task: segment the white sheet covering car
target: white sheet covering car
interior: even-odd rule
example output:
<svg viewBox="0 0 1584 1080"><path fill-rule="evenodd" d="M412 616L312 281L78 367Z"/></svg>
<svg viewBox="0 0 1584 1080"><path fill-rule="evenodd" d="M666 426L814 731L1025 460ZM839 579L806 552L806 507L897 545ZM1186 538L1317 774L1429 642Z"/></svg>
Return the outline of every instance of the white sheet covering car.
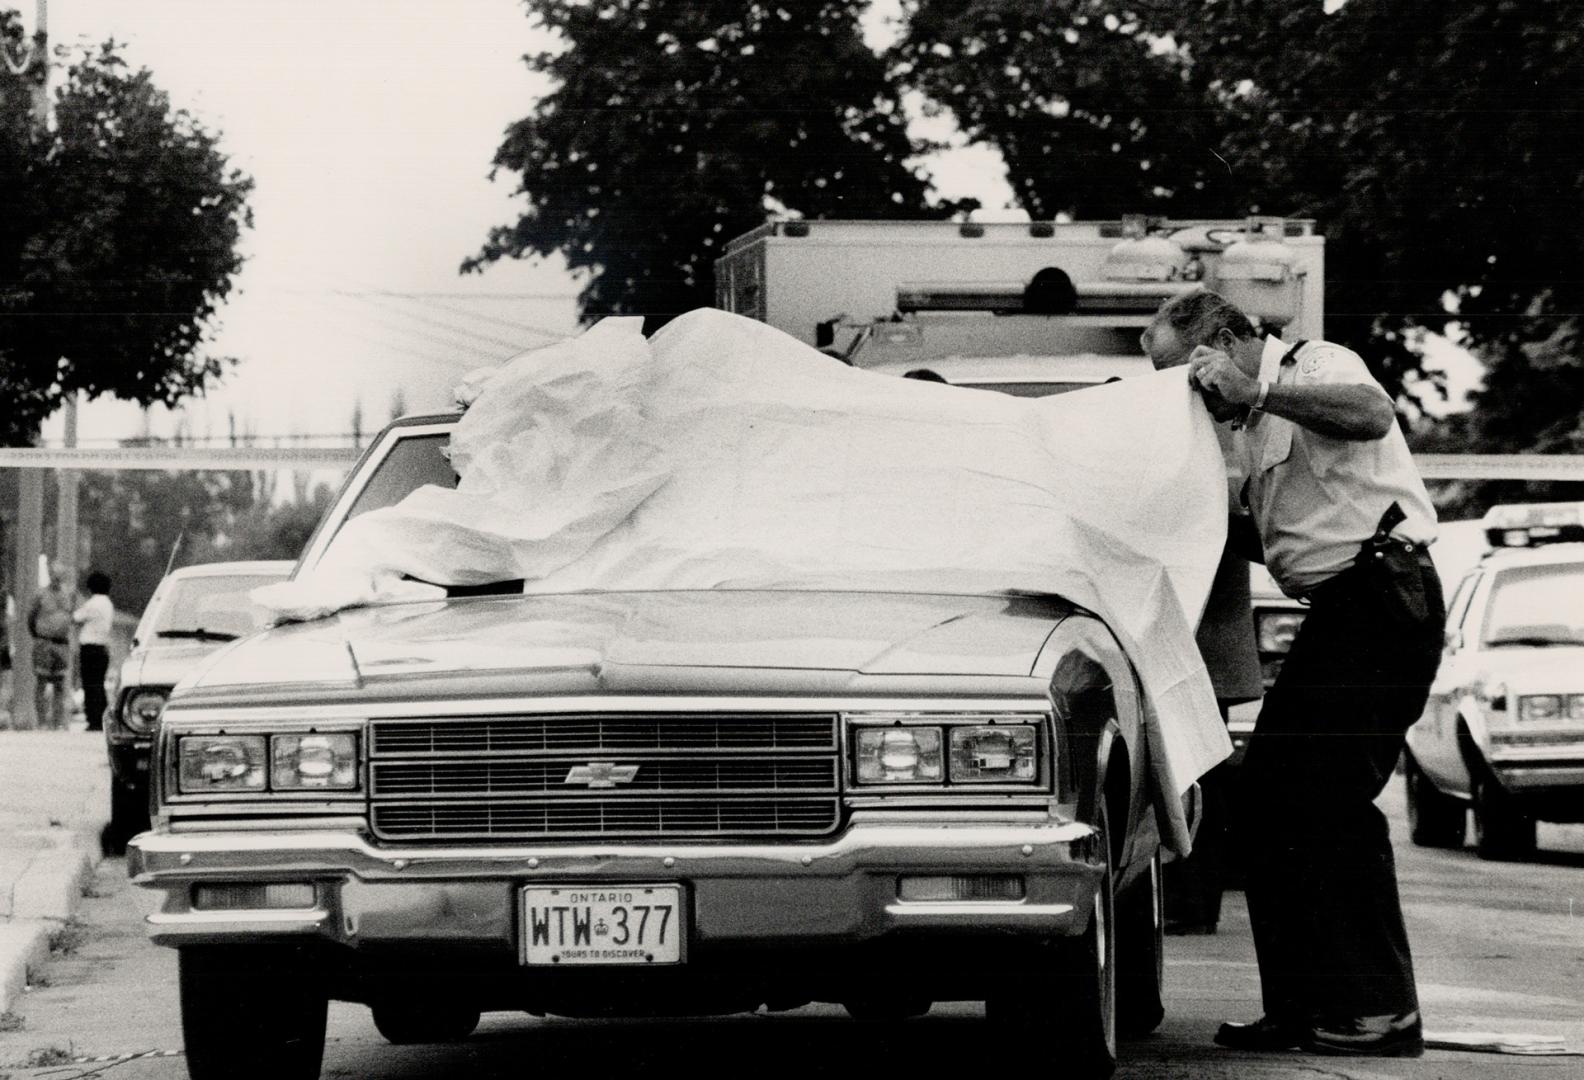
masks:
<svg viewBox="0 0 1584 1080"><path fill-rule="evenodd" d="M470 388L474 399L450 439L457 488L423 487L396 505L350 521L310 573L259 594L288 617L312 617L352 605L425 596L422 584L465 585L521 577L525 591L773 587L1054 593L1098 612L1120 637L1143 681L1168 844L1181 851L1191 846L1179 796L1231 749L1192 635L1220 555L1227 513L1223 462L1209 416L1177 370L1051 398L1027 399L891 378L853 369L762 323L706 308L678 318L647 341L637 319L606 319L578 338L522 355Z"/></svg>

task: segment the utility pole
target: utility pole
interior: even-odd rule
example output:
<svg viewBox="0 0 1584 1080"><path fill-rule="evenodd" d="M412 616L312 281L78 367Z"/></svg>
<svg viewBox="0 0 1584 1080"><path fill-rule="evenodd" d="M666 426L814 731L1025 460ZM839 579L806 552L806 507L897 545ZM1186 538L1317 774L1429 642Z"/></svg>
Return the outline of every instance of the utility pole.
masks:
<svg viewBox="0 0 1584 1080"><path fill-rule="evenodd" d="M78 470L62 468L56 471L56 571L62 579L62 587L74 607L80 573L80 550L78 536L78 515L81 474ZM65 724L71 724L74 698L72 690L78 680L77 649L68 647L67 670L62 684L67 703L62 712ZM66 397L64 405L64 447L73 448L77 445L78 429L78 394L73 392Z"/></svg>
<svg viewBox="0 0 1584 1080"><path fill-rule="evenodd" d="M31 729L37 725L32 639L27 623L38 588L39 555L42 551L43 475L39 469L23 468L19 473L18 496L18 517L12 590L15 607L15 620L11 627L10 642L13 664L11 723L14 729ZM33 92L34 119L42 136L47 137L50 122L49 57L47 34L47 0L36 0L37 16L31 60L41 67ZM69 420L75 428L75 416Z"/></svg>

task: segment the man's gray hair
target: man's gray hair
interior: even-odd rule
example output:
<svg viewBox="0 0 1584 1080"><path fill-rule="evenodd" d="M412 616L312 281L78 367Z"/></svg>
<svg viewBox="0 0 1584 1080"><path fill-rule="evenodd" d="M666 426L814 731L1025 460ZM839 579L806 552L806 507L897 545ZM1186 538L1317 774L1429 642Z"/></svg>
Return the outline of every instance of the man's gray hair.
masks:
<svg viewBox="0 0 1584 1080"><path fill-rule="evenodd" d="M1256 328L1248 317L1236 306L1219 294L1207 289L1197 289L1173 298L1163 304L1152 320L1145 337L1152 335L1156 328L1163 325L1172 329L1178 341L1187 346L1207 345L1221 329L1230 330L1238 339L1251 339L1257 336Z"/></svg>

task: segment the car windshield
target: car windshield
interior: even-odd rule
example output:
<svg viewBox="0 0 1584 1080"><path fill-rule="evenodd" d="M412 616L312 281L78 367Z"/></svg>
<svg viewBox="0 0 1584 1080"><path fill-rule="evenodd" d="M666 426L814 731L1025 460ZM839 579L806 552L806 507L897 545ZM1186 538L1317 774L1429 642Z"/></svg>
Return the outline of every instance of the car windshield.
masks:
<svg viewBox="0 0 1584 1080"><path fill-rule="evenodd" d="M1584 645L1584 563L1564 563L1539 566L1517 567L1501 571L1496 575L1482 630L1482 642L1490 647Z"/></svg>
<svg viewBox="0 0 1584 1080"><path fill-rule="evenodd" d="M249 599L248 594L252 589L282 580L284 575L256 575L235 576L200 576L181 579L173 583L169 595L161 605L150 630L156 638L220 641L232 640L268 625L270 618L268 613Z"/></svg>

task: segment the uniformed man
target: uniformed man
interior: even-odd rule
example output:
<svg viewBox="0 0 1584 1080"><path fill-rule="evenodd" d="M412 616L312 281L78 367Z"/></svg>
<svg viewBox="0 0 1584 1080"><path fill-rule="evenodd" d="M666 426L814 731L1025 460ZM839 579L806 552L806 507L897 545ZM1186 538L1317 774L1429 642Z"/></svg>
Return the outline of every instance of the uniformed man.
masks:
<svg viewBox="0 0 1584 1080"><path fill-rule="evenodd" d="M1404 732L1420 715L1441 654L1444 610L1438 577L1425 548L1435 537L1435 514L1398 427L1391 402L1356 354L1335 344L1261 337L1244 313L1215 293L1198 289L1164 304L1145 334L1145 347L1158 367L1184 362L1213 417L1236 427L1230 462L1246 477L1242 490L1256 537L1247 538L1284 591L1309 603L1310 611L1265 702L1244 761L1249 870L1246 889L1261 977L1264 1016L1253 1023L1222 1025L1215 1040L1228 1048L1266 1051L1299 1047L1319 1053L1418 1057L1423 1051L1422 1028L1386 821L1374 804L1402 751Z"/></svg>

